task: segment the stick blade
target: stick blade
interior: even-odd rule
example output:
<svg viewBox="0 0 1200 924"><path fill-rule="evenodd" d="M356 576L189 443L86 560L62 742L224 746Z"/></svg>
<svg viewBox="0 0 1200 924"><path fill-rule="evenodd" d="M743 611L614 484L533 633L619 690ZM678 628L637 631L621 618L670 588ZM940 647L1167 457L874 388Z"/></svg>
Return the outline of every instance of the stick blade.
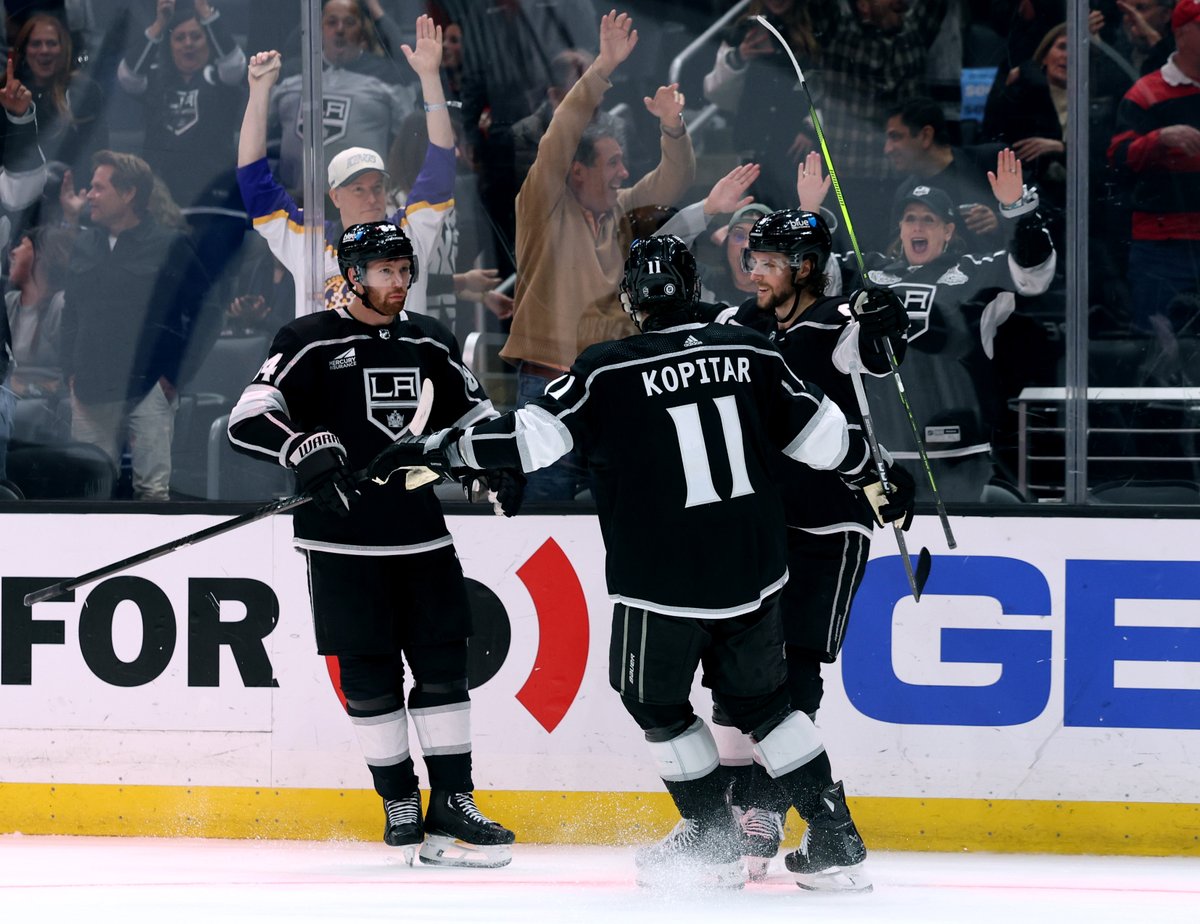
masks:
<svg viewBox="0 0 1200 924"><path fill-rule="evenodd" d="M423 434L426 427L433 407L434 389L432 381L428 377L423 381L418 402L408 429L411 435L418 436Z"/></svg>
<svg viewBox="0 0 1200 924"><path fill-rule="evenodd" d="M927 548L922 547L918 554L916 567L914 571L914 600L919 601L930 573L931 569L931 556Z"/></svg>

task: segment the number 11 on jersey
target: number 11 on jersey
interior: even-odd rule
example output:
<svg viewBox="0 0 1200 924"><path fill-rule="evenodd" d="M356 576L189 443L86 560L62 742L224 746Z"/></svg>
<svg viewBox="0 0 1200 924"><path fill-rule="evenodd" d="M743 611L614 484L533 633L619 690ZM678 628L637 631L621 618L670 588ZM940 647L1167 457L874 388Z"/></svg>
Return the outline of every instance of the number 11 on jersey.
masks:
<svg viewBox="0 0 1200 924"><path fill-rule="evenodd" d="M690 403L666 409L673 420L680 451L687 492L685 507L693 507L722 501L713 483L710 450L706 443L701 424L698 403ZM750 480L745 458L742 427L735 397L728 395L713 399L721 424L725 453L732 478L731 498L748 495L754 493Z"/></svg>

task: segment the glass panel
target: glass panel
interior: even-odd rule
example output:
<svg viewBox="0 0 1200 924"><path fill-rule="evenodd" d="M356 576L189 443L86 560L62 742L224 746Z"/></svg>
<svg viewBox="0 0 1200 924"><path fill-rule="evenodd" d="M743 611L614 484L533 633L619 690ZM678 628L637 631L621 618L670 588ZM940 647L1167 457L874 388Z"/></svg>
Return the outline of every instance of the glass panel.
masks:
<svg viewBox="0 0 1200 924"><path fill-rule="evenodd" d="M703 270L704 297L736 304L757 294L738 264L748 228L770 208L818 208L833 229L832 291L857 288L860 264L904 297L914 325L901 373L944 500L954 509L981 501L1063 503L1071 472L1085 472L1095 501L1126 502L1128 482L1162 482L1144 498L1185 497L1197 475L1196 225L1187 174L1162 168L1139 141L1157 110L1120 102L1136 76L1162 68L1165 48L1111 4L1095 4L1106 18L1087 53L1087 158L1068 156L1061 58L1083 42L1057 47L1057 16L1001 12L1007 5L913 0L903 12L871 3L872 30L834 4L637 1L629 3L639 43L611 74L591 73L605 7L587 0L327 0L187 0L117 4L67 0L46 14L11 13L6 26L16 71L5 100L2 198L8 229L8 336L17 362L5 362L0 418L9 481L31 499L262 500L294 490L287 468L233 452L224 435L226 419L283 322L349 295L326 251L349 219L401 214L416 191L406 226L417 241L419 277L406 308L441 320L500 411L532 399L588 344L633 331L616 295L628 241L669 226L690 241ZM446 32L440 79L455 146L422 191L430 124L420 80L400 46L415 47L417 16L428 8ZM1087 317L1078 384L1101 389L1086 406L1086 436L1073 460L1065 400L1069 332ZM917 472L917 447L891 381L879 381L870 396L886 442ZM372 150L387 171L383 188L329 190L329 162L355 146ZM989 170L1007 198L1005 145L1016 151L1054 247L1053 266L1029 202L1001 210ZM588 500L586 473L568 459L530 497ZM745 16L763 8L793 47L820 116L823 140L779 42ZM279 49L283 66L256 110L246 77L249 54ZM1086 166L1087 232L1067 221L1071 170ZM305 171L304 112L320 113L319 155ZM718 184L735 166L755 162L761 170L747 189ZM676 138L675 98L658 87L678 82L688 133ZM828 188L825 140L851 221ZM881 35L896 53L882 71L871 52ZM1172 5L1135 1L1150 26ZM597 110L589 142L573 160L583 127ZM1067 292L1091 293L1070 310ZM1088 12L1067 3L1072 24Z"/></svg>
<svg viewBox="0 0 1200 924"><path fill-rule="evenodd" d="M1096 504L1193 505L1199 503L1197 434L1200 423L1200 329L1196 318L1200 307L1200 209L1191 162L1183 153L1187 138L1200 137L1195 111L1179 107L1173 100L1200 76L1200 24L1188 24L1173 38L1171 26L1172 3L1137 2L1118 21L1105 26L1092 50L1089 110L1094 139L1089 165L1093 210L1089 238L1089 271L1095 296L1090 300L1087 452L1090 500ZM1169 59L1178 38L1180 51Z"/></svg>

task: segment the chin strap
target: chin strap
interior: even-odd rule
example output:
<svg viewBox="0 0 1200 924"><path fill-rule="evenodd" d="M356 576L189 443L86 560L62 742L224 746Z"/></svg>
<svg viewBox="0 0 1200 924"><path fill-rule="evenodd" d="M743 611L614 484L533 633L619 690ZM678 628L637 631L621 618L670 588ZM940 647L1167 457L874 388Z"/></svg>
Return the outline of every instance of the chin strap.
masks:
<svg viewBox="0 0 1200 924"><path fill-rule="evenodd" d="M796 316L800 311L799 298L801 291L797 286L797 275L794 271L793 276L793 291L794 291L792 308L786 317L781 319L776 315L778 325L788 325Z"/></svg>

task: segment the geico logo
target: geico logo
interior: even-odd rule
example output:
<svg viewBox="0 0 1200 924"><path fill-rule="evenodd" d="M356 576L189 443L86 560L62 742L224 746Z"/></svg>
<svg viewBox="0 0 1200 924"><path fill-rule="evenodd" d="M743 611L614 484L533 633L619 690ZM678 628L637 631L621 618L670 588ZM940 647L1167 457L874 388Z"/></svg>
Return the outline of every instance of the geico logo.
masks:
<svg viewBox="0 0 1200 924"><path fill-rule="evenodd" d="M992 600L1004 616L1028 621L1028 628L936 628L936 651L916 651L897 643L895 609L910 593L898 555L871 560L855 602L841 659L843 683L850 702L864 715L888 723L973 726L1009 726L1034 721L1050 706L1056 675L1060 677L1062 724L1069 727L1200 729L1200 601L1200 562L1068 560L1064 563L1062 618L1053 620L1051 589L1044 574L1029 562L1011 558L980 556L936 556L922 599L939 596ZM971 685L922 683L901 679L896 668L896 653L905 658L926 657L942 663L978 665L996 679ZM1061 660L1055 657L1052 646L1054 632L1062 632ZM909 619L921 620L923 603L906 610Z"/></svg>
<svg viewBox="0 0 1200 924"><path fill-rule="evenodd" d="M178 622L170 601L161 587L141 577L120 576L101 582L88 593L79 612L78 629L79 645L84 661L97 678L114 686L131 687L147 684L160 676L170 663L178 641ZM187 581L187 680L189 687L216 687L220 685L219 651L225 645L231 650L244 687L278 687L264 641L279 622L279 602L269 585L252 579L194 577ZM35 645L65 645L65 621L43 615L54 603L39 604L39 619L22 601L25 594L55 582L61 578L5 577L0 584L0 685L32 685ZM114 615L121 604L133 604L141 621L141 647L131 660L122 660L114 646ZM222 602L238 603L245 609L243 618L233 621L220 619ZM61 603L74 601L74 592L61 598Z"/></svg>

